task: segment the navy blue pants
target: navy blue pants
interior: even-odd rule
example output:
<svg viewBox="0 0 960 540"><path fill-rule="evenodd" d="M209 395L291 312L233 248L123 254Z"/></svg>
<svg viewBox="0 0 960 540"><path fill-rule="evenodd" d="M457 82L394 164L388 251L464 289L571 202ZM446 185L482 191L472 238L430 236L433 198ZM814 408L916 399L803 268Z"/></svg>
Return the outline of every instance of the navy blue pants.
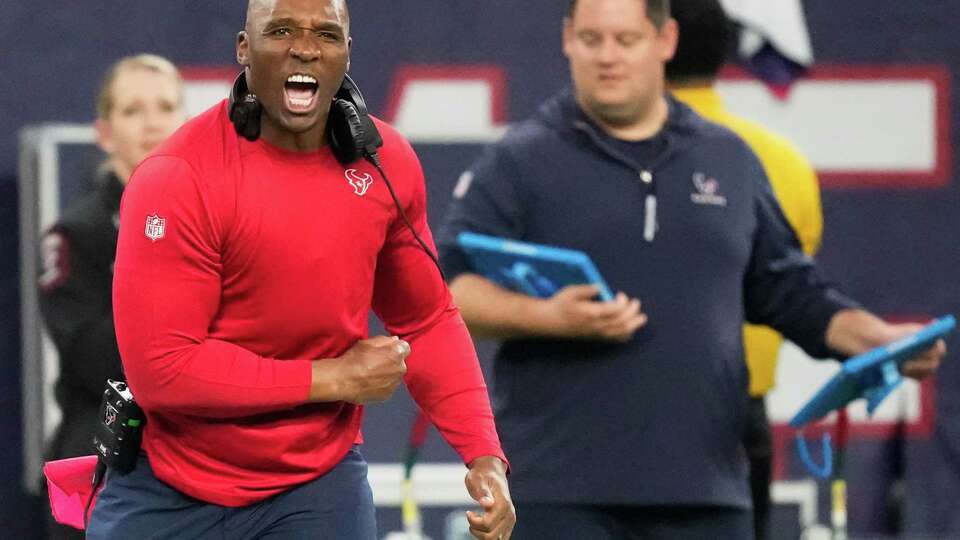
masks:
<svg viewBox="0 0 960 540"><path fill-rule="evenodd" d="M518 520L512 536L517 540L558 540L573 539L606 540L749 540L753 538L753 524L750 510L726 507L689 507L675 506L653 507L599 506L524 503L515 501Z"/></svg>
<svg viewBox="0 0 960 540"><path fill-rule="evenodd" d="M126 475L108 473L105 486L98 499L87 529L87 538L97 540L132 539L199 539L206 540L287 539L376 540L375 510L367 475L367 464L355 446L334 469L317 479L255 504L239 508L231 508L203 502L184 495L156 478L146 458L142 455L134 471Z"/></svg>

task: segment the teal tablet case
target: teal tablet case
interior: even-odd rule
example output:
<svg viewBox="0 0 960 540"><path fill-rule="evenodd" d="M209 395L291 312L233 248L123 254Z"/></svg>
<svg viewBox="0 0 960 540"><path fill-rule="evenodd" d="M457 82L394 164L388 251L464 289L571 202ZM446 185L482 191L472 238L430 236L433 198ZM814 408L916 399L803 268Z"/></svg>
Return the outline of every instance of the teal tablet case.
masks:
<svg viewBox="0 0 960 540"><path fill-rule="evenodd" d="M514 240L462 231L457 238L458 243L467 255L475 272L505 287L534 297L547 298L566 286L574 284L593 284L599 288L598 299L605 301L613 300L613 295L597 269L587 254L581 251Z"/></svg>
<svg viewBox="0 0 960 540"><path fill-rule="evenodd" d="M915 333L882 347L877 348L851 358L844 362L840 371L823 386L800 410L789 423L791 427L798 429L810 422L817 420L859 398L867 398L868 412L871 416L881 402L895 389L902 379L898 367L921 351L930 347L939 339L943 338L955 328L956 322L953 316L948 315L934 321Z"/></svg>

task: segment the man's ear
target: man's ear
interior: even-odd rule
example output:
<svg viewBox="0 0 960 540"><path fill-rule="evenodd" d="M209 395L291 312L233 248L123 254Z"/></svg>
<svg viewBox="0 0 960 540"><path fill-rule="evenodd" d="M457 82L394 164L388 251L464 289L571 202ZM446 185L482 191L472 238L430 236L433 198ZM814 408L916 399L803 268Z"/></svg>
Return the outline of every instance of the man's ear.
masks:
<svg viewBox="0 0 960 540"><path fill-rule="evenodd" d="M352 40L352 37L348 37L346 45L347 51L347 56L346 71L349 72L351 63Z"/></svg>
<svg viewBox="0 0 960 540"><path fill-rule="evenodd" d="M107 154L112 154L114 150L113 134L109 124L106 120L98 118L94 122L93 126L95 131L95 137L97 145Z"/></svg>
<svg viewBox="0 0 960 540"><path fill-rule="evenodd" d="M570 52L575 38L573 31L573 24L571 18L567 17L563 20L562 35L562 50L565 56L569 58L571 54Z"/></svg>
<svg viewBox="0 0 960 540"><path fill-rule="evenodd" d="M661 57L665 63L672 59L676 52L679 40L679 34L680 30L678 24L675 19L669 18L664 23L657 38L660 44Z"/></svg>
<svg viewBox="0 0 960 540"><path fill-rule="evenodd" d="M249 39L247 34L244 30L237 33L236 44L236 59L239 64L245 67L249 65Z"/></svg>

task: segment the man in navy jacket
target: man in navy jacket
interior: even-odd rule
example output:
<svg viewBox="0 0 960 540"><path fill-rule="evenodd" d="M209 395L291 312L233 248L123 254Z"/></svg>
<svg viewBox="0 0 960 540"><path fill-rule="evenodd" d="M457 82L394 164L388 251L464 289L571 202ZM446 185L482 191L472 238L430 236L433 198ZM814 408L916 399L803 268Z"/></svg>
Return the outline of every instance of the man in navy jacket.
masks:
<svg viewBox="0 0 960 540"><path fill-rule="evenodd" d="M777 204L758 159L734 133L708 122L664 93L664 65L674 53L678 33L666 0L572 0L563 35L564 52L570 63L573 87L545 103L537 115L513 128L500 143L490 146L461 179L439 238L442 259L457 303L474 334L505 339L494 364L494 404L504 447L512 461L511 485L518 514L517 538L748 538L753 536L746 462L739 439L745 421L747 376L742 341L743 320L772 326L816 357L844 357L884 344L917 328L911 325L888 325L825 283L803 251ZM586 250L611 287L621 291L612 302L595 302L593 286L569 286L547 300L510 292L474 273L454 239L463 230ZM935 370L945 351L940 342L905 366L906 374L920 378Z"/></svg>

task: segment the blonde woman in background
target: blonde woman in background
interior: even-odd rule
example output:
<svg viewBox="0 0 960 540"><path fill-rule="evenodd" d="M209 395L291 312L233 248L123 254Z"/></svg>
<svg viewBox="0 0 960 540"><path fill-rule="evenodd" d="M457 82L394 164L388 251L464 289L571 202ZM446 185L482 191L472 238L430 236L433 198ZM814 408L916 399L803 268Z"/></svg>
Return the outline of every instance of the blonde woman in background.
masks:
<svg viewBox="0 0 960 540"><path fill-rule="evenodd" d="M39 279L41 309L44 321L58 349L60 361L60 375L55 388L56 399L63 413L62 422L47 451L48 460L92 454L91 439L106 378L121 379L122 374L113 321L111 288L118 229L118 211L123 190L134 168L158 145L185 121L182 79L177 69L170 61L155 55L143 54L120 59L107 71L97 97L95 127L98 146L106 153L107 159L97 172L89 191L70 203L59 219L42 237L42 273ZM50 538L83 538L83 532L58 525L50 519Z"/></svg>

